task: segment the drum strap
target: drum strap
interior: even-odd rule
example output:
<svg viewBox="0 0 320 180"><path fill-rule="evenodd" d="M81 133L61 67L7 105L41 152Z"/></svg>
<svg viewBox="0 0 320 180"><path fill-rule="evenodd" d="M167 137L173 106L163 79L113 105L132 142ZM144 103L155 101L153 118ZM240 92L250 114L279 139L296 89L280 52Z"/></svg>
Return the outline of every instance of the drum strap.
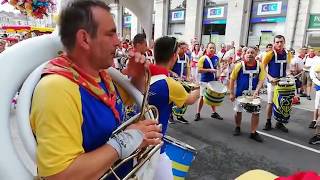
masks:
<svg viewBox="0 0 320 180"><path fill-rule="evenodd" d="M249 74L249 89L247 89L251 92L253 88L253 74L256 73L258 74L259 72L260 67L260 63L261 62L257 61L257 65L256 69L252 70L246 70L245 64L244 61L241 61L243 72L243 74Z"/></svg>
<svg viewBox="0 0 320 180"><path fill-rule="evenodd" d="M286 59L278 60L277 52L274 50L273 51L275 59L275 63L279 63L281 64L280 69L280 77L284 77L286 76L284 70L284 64L286 64L288 59L289 59L288 55L288 51L286 50L285 49L286 55Z"/></svg>
<svg viewBox="0 0 320 180"><path fill-rule="evenodd" d="M205 56L205 57L209 64L211 69L215 69L214 68L213 64L210 58L206 55ZM216 74L214 73L213 73L214 75Z"/></svg>
<svg viewBox="0 0 320 180"><path fill-rule="evenodd" d="M187 67L187 65L189 60L187 55L185 53L184 56L184 60L181 60L178 54L178 59L177 63L180 63L181 65L180 78L182 78L182 76L183 78L185 63Z"/></svg>
<svg viewBox="0 0 320 180"><path fill-rule="evenodd" d="M152 76L150 81L150 85L154 84L156 82L167 78L167 76L162 74L158 75L156 75Z"/></svg>

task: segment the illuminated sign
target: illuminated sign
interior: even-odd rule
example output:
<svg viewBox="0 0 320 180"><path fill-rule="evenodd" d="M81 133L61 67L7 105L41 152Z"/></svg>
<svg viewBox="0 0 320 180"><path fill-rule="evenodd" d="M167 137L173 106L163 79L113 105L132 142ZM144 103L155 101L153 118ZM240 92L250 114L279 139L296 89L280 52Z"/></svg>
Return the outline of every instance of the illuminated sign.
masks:
<svg viewBox="0 0 320 180"><path fill-rule="evenodd" d="M172 15L171 18L172 21L184 21L185 13L185 11L173 11L171 15Z"/></svg>
<svg viewBox="0 0 320 180"><path fill-rule="evenodd" d="M207 17L208 18L219 18L224 17L224 7L222 6L223 7L218 7L208 8Z"/></svg>
<svg viewBox="0 0 320 180"><path fill-rule="evenodd" d="M269 2L259 3L258 6L257 15L274 15L281 14L282 4L281 0L276 2Z"/></svg>
<svg viewBox="0 0 320 180"><path fill-rule="evenodd" d="M319 29L320 27L320 15L310 15L308 28L313 29Z"/></svg>

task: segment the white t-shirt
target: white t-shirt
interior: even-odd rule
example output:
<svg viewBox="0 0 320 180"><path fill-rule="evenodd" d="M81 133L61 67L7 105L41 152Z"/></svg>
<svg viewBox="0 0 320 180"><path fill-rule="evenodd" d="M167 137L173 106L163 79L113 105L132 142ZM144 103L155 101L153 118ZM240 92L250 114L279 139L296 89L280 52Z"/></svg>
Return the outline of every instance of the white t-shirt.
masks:
<svg viewBox="0 0 320 180"><path fill-rule="evenodd" d="M195 51L192 52L192 60L198 62L198 61L203 54L204 53L200 50L196 55Z"/></svg>
<svg viewBox="0 0 320 180"><path fill-rule="evenodd" d="M313 56L315 57L311 58L308 56L305 61L305 67L312 67L318 64L320 64L320 58L317 56Z"/></svg>
<svg viewBox="0 0 320 180"><path fill-rule="evenodd" d="M298 56L296 56L292 59L291 64L292 65L297 65L298 69L298 70L302 70L304 66L305 60L305 58L302 58Z"/></svg>

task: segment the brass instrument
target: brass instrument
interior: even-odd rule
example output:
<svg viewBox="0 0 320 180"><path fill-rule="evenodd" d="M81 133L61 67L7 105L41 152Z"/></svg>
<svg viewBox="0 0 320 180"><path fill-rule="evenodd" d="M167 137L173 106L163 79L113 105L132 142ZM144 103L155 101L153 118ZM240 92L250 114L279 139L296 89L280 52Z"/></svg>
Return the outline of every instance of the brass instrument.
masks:
<svg viewBox="0 0 320 180"><path fill-rule="evenodd" d="M160 153L160 149L163 143L160 144L155 146L149 146L145 148L136 150L133 154L126 158L115 163L100 179L104 179L110 176L110 175L114 175L117 179L120 179L116 173L115 172L120 166L129 161L133 159L137 162L134 166L130 173L129 173L123 178L124 180L129 179L139 179L137 175L136 174L148 161L150 162L152 158L156 158L157 153L161 154ZM124 123L112 133L112 135L116 134L122 131L132 124L142 120L146 118L150 118L155 120L158 121L159 117L159 113L156 107L152 105L148 105L148 103L147 99L149 95L149 94L151 75L149 70L145 70L145 81L144 83L145 89L141 106L141 112L134 116Z"/></svg>

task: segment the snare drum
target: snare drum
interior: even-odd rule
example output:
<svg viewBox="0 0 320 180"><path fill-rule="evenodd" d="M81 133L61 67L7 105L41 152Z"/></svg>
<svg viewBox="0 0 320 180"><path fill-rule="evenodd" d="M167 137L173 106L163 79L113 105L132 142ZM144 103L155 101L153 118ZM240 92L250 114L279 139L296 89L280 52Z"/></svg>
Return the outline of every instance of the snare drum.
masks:
<svg viewBox="0 0 320 180"><path fill-rule="evenodd" d="M195 159L196 151L196 149L189 145L169 136L165 136L164 139L165 152L171 160L172 162L172 168L173 175L175 180L178 179L185 179L193 160Z"/></svg>
<svg viewBox="0 0 320 180"><path fill-rule="evenodd" d="M260 113L261 107L261 99L259 98L253 98L253 96L247 96L243 95L245 96L239 96L237 99L237 100L244 111L250 113Z"/></svg>
<svg viewBox="0 0 320 180"><path fill-rule="evenodd" d="M292 100L295 95L295 83L294 79L285 77L287 78L280 78L279 82L277 84L274 89L273 104L273 115L274 119L282 123L288 123L289 119L290 119L290 115L292 108Z"/></svg>
<svg viewBox="0 0 320 180"><path fill-rule="evenodd" d="M200 87L198 84L185 80L180 80L182 79L175 78L175 80L181 83L184 88L188 93L193 90L194 90Z"/></svg>
<svg viewBox="0 0 320 180"><path fill-rule="evenodd" d="M204 95L204 102L209 105L212 106L218 106L222 105L224 98L227 92L227 88L220 82L216 81L212 81L207 84Z"/></svg>

